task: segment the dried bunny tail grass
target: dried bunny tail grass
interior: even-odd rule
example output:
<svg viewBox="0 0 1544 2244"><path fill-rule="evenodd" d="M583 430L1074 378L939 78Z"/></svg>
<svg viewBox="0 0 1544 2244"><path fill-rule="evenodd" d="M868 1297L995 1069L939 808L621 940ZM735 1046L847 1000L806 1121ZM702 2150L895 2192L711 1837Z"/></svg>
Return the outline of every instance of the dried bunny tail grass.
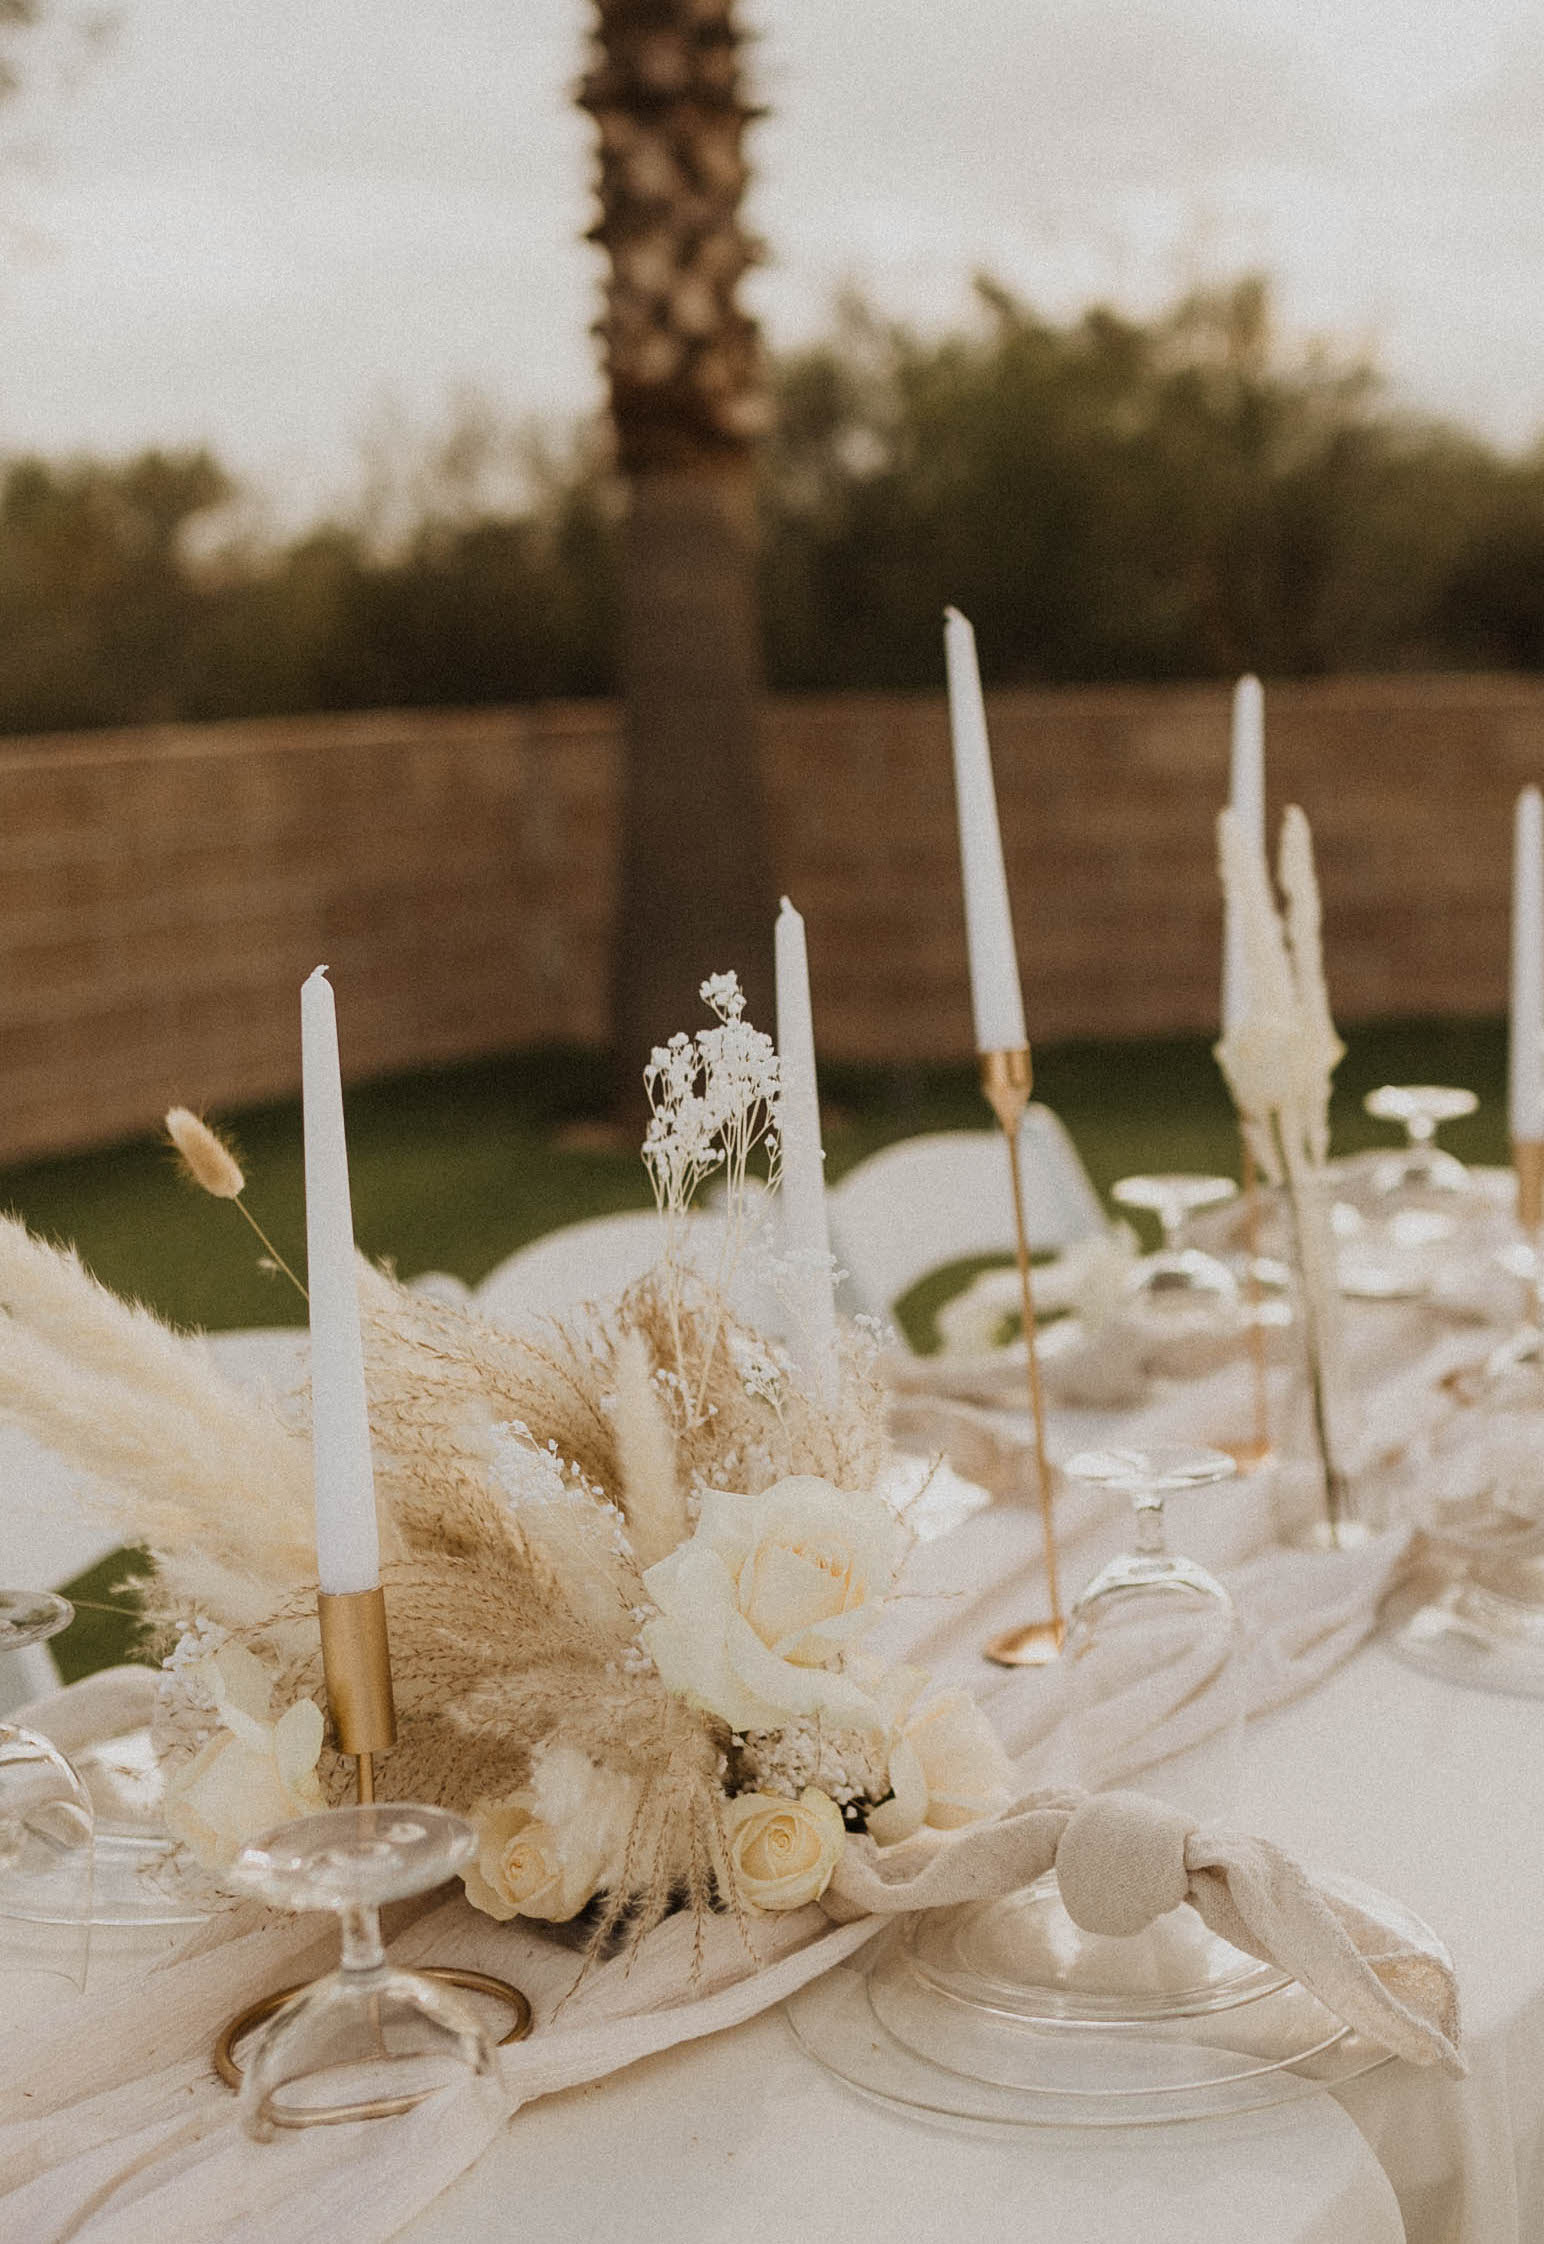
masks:
<svg viewBox="0 0 1544 2244"><path fill-rule="evenodd" d="M308 1445L208 1367L176 1397L92 1368L13 1320L0 1346L0 1414L70 1459L102 1487L104 1508L118 1514L135 1533L171 1553L193 1544L221 1562L282 1590L315 1568Z"/></svg>
<svg viewBox="0 0 1544 2244"><path fill-rule="evenodd" d="M216 1198L231 1201L268 1254L271 1264L290 1280L303 1299L309 1300L307 1289L242 1199L246 1181L230 1144L189 1109L174 1106L164 1117L168 1135L178 1154L181 1168L189 1180Z"/></svg>
<svg viewBox="0 0 1544 2244"><path fill-rule="evenodd" d="M169 1109L164 1118L167 1133L178 1154L185 1174L197 1185L215 1198L236 1200L244 1190L245 1178L229 1143L189 1109L179 1106Z"/></svg>
<svg viewBox="0 0 1544 2244"><path fill-rule="evenodd" d="M644 1569L674 1550L690 1530L686 1502L677 1469L674 1435L662 1406L649 1343L642 1331L624 1328L616 1342L613 1359L616 1380L614 1422L620 1486L619 1499L639 1566Z"/></svg>

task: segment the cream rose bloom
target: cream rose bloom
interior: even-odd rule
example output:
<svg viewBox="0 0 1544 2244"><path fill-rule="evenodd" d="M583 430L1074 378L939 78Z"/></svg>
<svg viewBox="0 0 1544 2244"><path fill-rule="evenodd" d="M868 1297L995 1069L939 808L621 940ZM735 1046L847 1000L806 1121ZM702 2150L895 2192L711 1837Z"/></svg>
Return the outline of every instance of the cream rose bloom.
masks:
<svg viewBox="0 0 1544 2244"><path fill-rule="evenodd" d="M639 1780L593 1764L583 1752L568 1746L547 1746L535 1754L530 1785L501 1801L483 1802L470 1812L477 1836L477 1853L462 1873L468 1901L500 1922L521 1915L559 1923L573 1918L601 1887L613 1883L618 1875L640 1792Z"/></svg>
<svg viewBox="0 0 1544 2244"><path fill-rule="evenodd" d="M245 1844L280 1825L326 1806L315 1768L325 1735L322 1712L310 1698L297 1701L275 1721L271 1716L271 1670L247 1647L228 1641L191 1671L213 1696L222 1728L185 1766L168 1776L163 1814L168 1831L208 1869L221 1869Z"/></svg>
<svg viewBox="0 0 1544 2244"><path fill-rule="evenodd" d="M725 1814L725 1836L730 1869L739 1894L749 1907L764 1912L785 1912L817 1900L829 1884L847 1839L841 1811L827 1795L808 1786L797 1801L765 1793L745 1793L729 1801Z"/></svg>
<svg viewBox="0 0 1544 2244"><path fill-rule="evenodd" d="M894 1845L923 1826L950 1831L1001 1812L1016 1796L1013 1767L989 1721L968 1692L958 1689L942 1693L914 1713L904 1712L890 1749L889 1773L894 1795L868 1815L867 1830L880 1846ZM898 1671L909 1679L918 1671Z"/></svg>
<svg viewBox="0 0 1544 2244"><path fill-rule="evenodd" d="M776 1729L799 1717L821 1716L844 1728L877 1727L875 1707L862 1689L837 1667L843 1654L875 1616L893 1581L905 1545L904 1531L886 1501L870 1492L846 1491L813 1476L793 1476L755 1496L706 1490L694 1535L643 1575L644 1587L659 1611L639 1632L668 1689L741 1732Z"/></svg>

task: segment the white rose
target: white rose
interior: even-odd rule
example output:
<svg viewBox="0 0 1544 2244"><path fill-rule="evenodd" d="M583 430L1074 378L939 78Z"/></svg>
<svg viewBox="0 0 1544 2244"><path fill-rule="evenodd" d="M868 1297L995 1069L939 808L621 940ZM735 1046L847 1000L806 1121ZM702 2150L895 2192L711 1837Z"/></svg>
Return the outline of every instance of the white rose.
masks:
<svg viewBox="0 0 1544 2244"><path fill-rule="evenodd" d="M264 1662L240 1643L227 1642L196 1667L197 1678L212 1695L222 1728L191 1760L167 1779L164 1808L166 1828L208 1869L221 1869L245 1844L286 1822L326 1806L315 1768L324 1738L323 1714L311 1699L298 1700L275 1721L271 1719L271 1672Z"/></svg>
<svg viewBox="0 0 1544 2244"><path fill-rule="evenodd" d="M904 1723L891 1745L889 1771L893 1796L869 1815L866 1828L880 1846L894 1845L924 1825L946 1831L998 1814L1014 1798L1014 1770L995 1732L969 1693L958 1689L941 1694Z"/></svg>
<svg viewBox="0 0 1544 2244"><path fill-rule="evenodd" d="M826 1794L807 1786L797 1801L762 1793L742 1794L729 1802L724 1816L729 1864L740 1896L750 1907L763 1912L785 1912L817 1900L829 1884L845 1844L846 1833L841 1811Z"/></svg>
<svg viewBox="0 0 1544 2244"><path fill-rule="evenodd" d="M500 1922L521 1915L561 1923L577 1915L600 1887L616 1882L640 1792L639 1780L593 1763L581 1750L549 1745L535 1754L530 1785L502 1800L480 1803L469 1815L477 1834L477 1854L462 1872L468 1901Z"/></svg>
<svg viewBox="0 0 1544 2244"><path fill-rule="evenodd" d="M844 1491L818 1478L795 1475L754 1496L707 1490L693 1536L644 1574L644 1586L659 1611L639 1632L668 1689L741 1732L776 1729L799 1717L823 1716L839 1727L869 1729L879 1725L869 1696L836 1664L876 1614L891 1585L904 1548L904 1531L886 1501L870 1492Z"/></svg>

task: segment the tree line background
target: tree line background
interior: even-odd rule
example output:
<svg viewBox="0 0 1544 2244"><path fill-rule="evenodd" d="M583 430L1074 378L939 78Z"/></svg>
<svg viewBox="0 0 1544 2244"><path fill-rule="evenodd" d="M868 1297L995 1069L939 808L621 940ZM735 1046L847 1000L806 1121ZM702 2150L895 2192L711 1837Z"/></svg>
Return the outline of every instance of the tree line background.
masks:
<svg viewBox="0 0 1544 2244"><path fill-rule="evenodd" d="M845 304L825 341L775 363L776 427L762 454L761 602L769 683L794 689L937 686L940 609L951 600L973 616L989 682L1173 679L1426 668L1544 668L1544 445L1513 459L1460 428L1397 408L1371 365L1281 350L1272 328L1268 286L1254 278L1187 297L1147 323L1100 308L1059 326L982 280L974 324L936 339ZM350 506L288 538L253 528L234 482L207 451L153 451L128 461L16 459L0 467L0 732L385 706L461 705L608 693L615 688L617 488L600 432L582 428L555 450L465 400L439 437L379 444Z"/></svg>

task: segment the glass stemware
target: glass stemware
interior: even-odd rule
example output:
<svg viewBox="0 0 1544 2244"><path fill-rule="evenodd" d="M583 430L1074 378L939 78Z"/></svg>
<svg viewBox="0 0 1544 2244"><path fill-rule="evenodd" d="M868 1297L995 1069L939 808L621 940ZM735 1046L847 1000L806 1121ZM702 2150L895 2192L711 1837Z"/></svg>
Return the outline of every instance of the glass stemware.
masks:
<svg viewBox="0 0 1544 2244"><path fill-rule="evenodd" d="M1423 1294L1436 1272L1436 1250L1448 1249L1463 1224L1490 1212L1464 1164L1435 1144L1438 1126L1473 1112L1478 1102L1472 1092L1454 1087L1385 1085L1367 1094L1363 1106L1374 1119L1404 1124L1407 1144L1398 1150L1361 1156L1340 1168L1332 1224L1339 1242L1338 1271L1341 1290L1353 1298L1393 1299Z"/></svg>
<svg viewBox="0 0 1544 2244"><path fill-rule="evenodd" d="M1078 1780L1091 1790L1140 1776L1142 1786L1203 1819L1222 1820L1234 1814L1241 1768L1244 1703L1236 1647L1239 1623L1229 1594L1210 1572L1167 1548L1163 1506L1169 1494L1232 1478L1237 1464L1227 1453L1205 1448L1160 1447L1144 1450L1113 1448L1079 1454L1065 1468L1068 1477L1126 1493L1135 1511L1132 1545L1112 1559L1081 1592L1071 1611L1065 1649ZM1152 1744L1168 1734L1171 1748L1155 1765Z"/></svg>
<svg viewBox="0 0 1544 2244"><path fill-rule="evenodd" d="M241 1851L225 1874L226 1884L292 1912L328 1908L340 1918L340 1969L309 1986L270 1998L227 2028L216 2057L223 2078L240 2081L242 2124L256 2140L269 2140L277 2128L303 2128L400 2114L457 2080L492 2081L492 2047L478 2020L446 1982L516 2002L515 2037L529 2028L529 2007L514 1990L474 1973L415 1972L389 1964L380 1938L379 1909L385 1902L430 1890L450 1878L474 1851L472 1828L460 1817L414 1803L335 1808L285 1825ZM247 2028L261 2027L239 2068L232 2053Z"/></svg>
<svg viewBox="0 0 1544 2244"><path fill-rule="evenodd" d="M1231 1178L1182 1174L1152 1174L1122 1178L1112 1187L1111 1198L1121 1207L1155 1214L1162 1230L1162 1244L1155 1252L1140 1258L1125 1277L1126 1302L1153 1336L1176 1338L1212 1333L1235 1322L1240 1308L1237 1280L1224 1262L1200 1249L1180 1245L1179 1233L1189 1216L1235 1197L1238 1188Z"/></svg>
<svg viewBox="0 0 1544 2244"><path fill-rule="evenodd" d="M1387 1199L1393 1196L1463 1194L1471 1190L1471 1178L1465 1165L1436 1145L1436 1132L1442 1124L1471 1115L1478 1103L1474 1092L1449 1086L1404 1086L1384 1085L1368 1093L1363 1102L1365 1111L1374 1119L1404 1124L1408 1138L1404 1149L1379 1157L1370 1169L1369 1190L1375 1199Z"/></svg>
<svg viewBox="0 0 1544 2244"><path fill-rule="evenodd" d="M94 1813L89 1793L67 1757L46 1737L18 1725L0 1722L0 1954L7 1968L60 1974L83 1991L89 1963L93 1883ZM74 1608L53 1593L0 1590L0 1651L9 1652L49 1639L71 1623Z"/></svg>

